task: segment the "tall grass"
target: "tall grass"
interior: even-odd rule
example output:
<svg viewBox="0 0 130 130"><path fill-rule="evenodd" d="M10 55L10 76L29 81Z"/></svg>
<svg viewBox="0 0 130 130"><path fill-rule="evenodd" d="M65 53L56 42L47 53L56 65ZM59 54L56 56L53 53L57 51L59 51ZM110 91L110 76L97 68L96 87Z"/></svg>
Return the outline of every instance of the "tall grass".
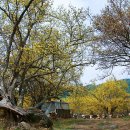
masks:
<svg viewBox="0 0 130 130"><path fill-rule="evenodd" d="M56 121L54 121L54 130L70 130L74 129L76 124L79 123L86 121L83 119L59 119Z"/></svg>

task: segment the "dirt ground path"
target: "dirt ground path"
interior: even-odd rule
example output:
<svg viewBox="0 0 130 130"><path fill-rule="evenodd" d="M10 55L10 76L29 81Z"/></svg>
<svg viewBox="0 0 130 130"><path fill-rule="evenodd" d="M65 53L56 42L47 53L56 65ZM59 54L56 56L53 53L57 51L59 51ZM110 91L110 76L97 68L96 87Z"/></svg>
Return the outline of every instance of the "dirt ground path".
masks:
<svg viewBox="0 0 130 130"><path fill-rule="evenodd" d="M130 120L116 119L111 119L107 120L87 120L84 122L82 122L75 124L74 128L71 130L130 130Z"/></svg>

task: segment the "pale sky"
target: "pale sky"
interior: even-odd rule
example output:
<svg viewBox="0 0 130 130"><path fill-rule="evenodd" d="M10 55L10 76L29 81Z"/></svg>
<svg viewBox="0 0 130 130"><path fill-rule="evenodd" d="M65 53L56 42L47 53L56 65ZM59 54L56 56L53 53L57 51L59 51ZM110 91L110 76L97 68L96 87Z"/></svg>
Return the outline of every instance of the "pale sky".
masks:
<svg viewBox="0 0 130 130"><path fill-rule="evenodd" d="M67 7L70 3L72 5L80 8L81 7L87 8L88 6L90 8L91 12L95 14L100 12L101 9L107 4L107 0L54 0L54 6L64 5L62 6Z"/></svg>
<svg viewBox="0 0 130 130"><path fill-rule="evenodd" d="M104 82L108 79L114 75L115 78L117 79L121 79L130 78L130 75L127 74L127 72L124 72L124 68L122 67L117 67L113 70L112 75L104 79L102 79L102 75L105 74L100 70L96 70L97 67L85 67L83 71L83 75L81 77L81 82L85 85L86 85L94 81L96 81L97 84L103 82ZM67 8L69 4L79 8L84 7L82 8L87 8L89 7L91 13L94 14L99 14L103 7L104 8L106 4L107 6L107 0L79 0L81 1L77 0L53 0L54 2L54 7L57 7L61 5Z"/></svg>

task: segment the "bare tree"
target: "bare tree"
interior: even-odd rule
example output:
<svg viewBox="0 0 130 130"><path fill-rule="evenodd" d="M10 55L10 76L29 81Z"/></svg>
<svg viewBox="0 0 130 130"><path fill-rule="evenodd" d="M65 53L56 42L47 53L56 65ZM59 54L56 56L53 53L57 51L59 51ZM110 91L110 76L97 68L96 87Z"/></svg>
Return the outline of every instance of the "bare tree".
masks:
<svg viewBox="0 0 130 130"><path fill-rule="evenodd" d="M130 15L130 4L129 0L110 0L108 6L104 9L101 12L101 14L93 17L93 24L92 26L94 30L95 34L95 35L93 38L93 45L92 43L93 49L93 54L95 58L94 59L98 64L100 68L105 69L112 68L115 66L126 66L128 71L130 67L130 23L129 19Z"/></svg>

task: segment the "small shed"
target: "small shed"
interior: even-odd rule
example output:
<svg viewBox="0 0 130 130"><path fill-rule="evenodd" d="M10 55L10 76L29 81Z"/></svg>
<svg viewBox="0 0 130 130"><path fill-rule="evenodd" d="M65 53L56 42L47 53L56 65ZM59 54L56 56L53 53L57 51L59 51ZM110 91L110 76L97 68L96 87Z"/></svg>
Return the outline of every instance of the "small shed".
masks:
<svg viewBox="0 0 130 130"><path fill-rule="evenodd" d="M70 118L71 117L69 105L68 103L60 101L49 101L51 102L46 102L42 104L41 108L42 112L43 110L47 116L49 113L56 112L58 117L63 118Z"/></svg>

